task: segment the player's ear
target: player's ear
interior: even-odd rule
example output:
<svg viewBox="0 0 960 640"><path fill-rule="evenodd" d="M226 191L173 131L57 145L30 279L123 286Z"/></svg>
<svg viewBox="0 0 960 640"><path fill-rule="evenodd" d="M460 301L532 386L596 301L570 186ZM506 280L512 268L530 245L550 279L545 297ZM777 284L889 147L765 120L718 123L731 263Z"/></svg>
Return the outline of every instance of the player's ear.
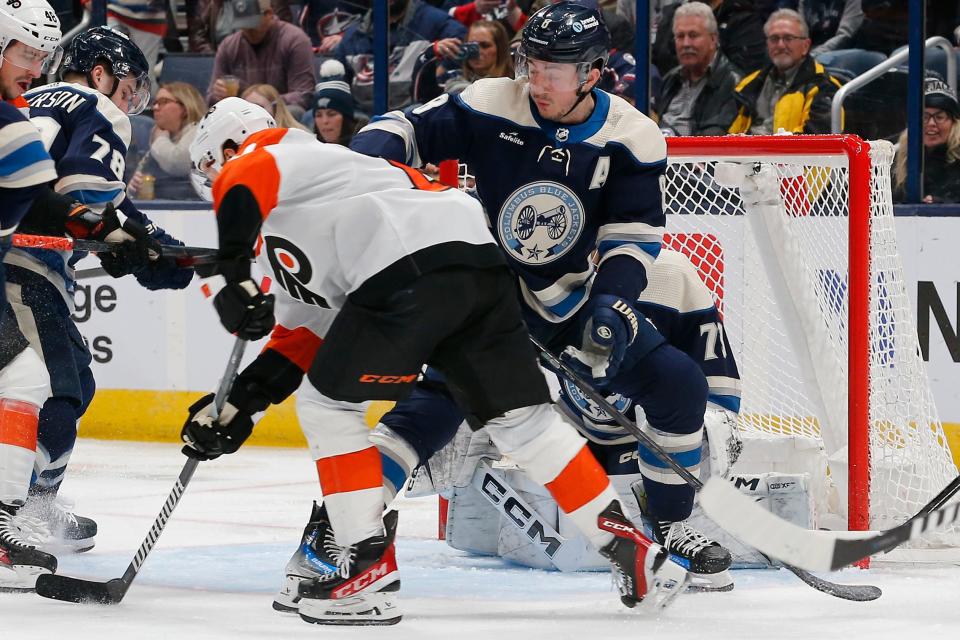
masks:
<svg viewBox="0 0 960 640"><path fill-rule="evenodd" d="M586 85L591 89L595 88L599 81L602 73L601 70L596 67L592 67L587 75L587 81Z"/></svg>

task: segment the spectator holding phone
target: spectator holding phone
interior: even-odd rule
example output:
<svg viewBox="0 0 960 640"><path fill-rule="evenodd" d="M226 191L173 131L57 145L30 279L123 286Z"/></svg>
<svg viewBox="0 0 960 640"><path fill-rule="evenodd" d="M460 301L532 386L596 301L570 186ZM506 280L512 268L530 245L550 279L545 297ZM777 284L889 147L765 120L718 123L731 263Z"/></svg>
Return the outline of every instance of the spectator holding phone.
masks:
<svg viewBox="0 0 960 640"><path fill-rule="evenodd" d="M514 0L475 0L461 5L452 7L449 11L450 15L463 24L468 27L481 20L487 20L496 21L503 25L507 31L509 38L521 30L527 19L527 15L521 9Z"/></svg>
<svg viewBox="0 0 960 640"><path fill-rule="evenodd" d="M462 48L466 50L466 54L462 56L462 63L459 70L460 77L446 82L445 91L452 93L458 93L475 81L482 78L514 77L514 72L507 30L499 21L481 20L473 23L468 32L467 39ZM445 60L441 66L445 66L451 63Z"/></svg>

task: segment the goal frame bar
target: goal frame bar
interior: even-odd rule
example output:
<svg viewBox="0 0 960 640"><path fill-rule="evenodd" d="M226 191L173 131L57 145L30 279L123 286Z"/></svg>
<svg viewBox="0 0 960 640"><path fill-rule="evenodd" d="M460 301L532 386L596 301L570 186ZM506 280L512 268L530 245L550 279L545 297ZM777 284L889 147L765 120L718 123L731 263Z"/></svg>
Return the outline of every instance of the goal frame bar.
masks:
<svg viewBox="0 0 960 640"><path fill-rule="evenodd" d="M852 531L869 531L870 457L869 431L870 355L869 320L870 315L871 219L871 186L872 166L869 143L854 135L815 135L667 137L668 158L756 159L762 163L766 157L774 164L777 158L801 156L846 159L848 174L848 346L847 362L848 366L848 529Z"/></svg>

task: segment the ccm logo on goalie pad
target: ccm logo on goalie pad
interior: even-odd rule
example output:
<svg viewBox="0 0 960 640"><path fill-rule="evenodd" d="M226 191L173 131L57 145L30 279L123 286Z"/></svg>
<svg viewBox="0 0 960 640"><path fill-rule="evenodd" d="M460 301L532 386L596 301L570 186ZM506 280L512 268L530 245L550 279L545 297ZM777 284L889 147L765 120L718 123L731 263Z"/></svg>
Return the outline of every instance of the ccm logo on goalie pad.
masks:
<svg viewBox="0 0 960 640"><path fill-rule="evenodd" d="M563 543L560 539L546 535L544 525L537 519L537 514L533 513L522 505L513 497L507 497L507 490L491 473L486 473L481 484L482 491L492 503L498 506L504 515L511 519L532 541L544 546L546 555L552 558Z"/></svg>

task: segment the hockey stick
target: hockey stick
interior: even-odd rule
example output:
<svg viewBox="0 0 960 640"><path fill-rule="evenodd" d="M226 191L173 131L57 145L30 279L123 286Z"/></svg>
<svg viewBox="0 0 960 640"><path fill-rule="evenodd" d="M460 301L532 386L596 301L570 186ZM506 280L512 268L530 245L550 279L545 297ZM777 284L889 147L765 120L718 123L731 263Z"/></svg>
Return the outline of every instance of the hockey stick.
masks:
<svg viewBox="0 0 960 640"><path fill-rule="evenodd" d="M80 579L54 574L43 574L37 578L36 591L42 597L78 603L107 604L119 604L125 595L146 559L162 533L173 511L178 504L198 465L198 460L189 458L183 467L163 506L131 562L122 576L104 582ZM220 412L237 374L247 341L237 337L225 371L214 397L214 420Z"/></svg>
<svg viewBox="0 0 960 640"><path fill-rule="evenodd" d="M938 494L933 498L913 516L910 520L911 521L921 518L942 507L960 490L960 475L952 481Z"/></svg>
<svg viewBox="0 0 960 640"><path fill-rule="evenodd" d="M532 335L531 340L540 352L541 358L550 369L574 383L585 395L648 448L662 462L667 465L699 493L699 501L703 509L718 524L762 552L768 552L761 545L737 535L737 531L751 526L755 520L765 515L788 526L793 526L755 504L752 500L733 488L725 481L718 478L709 478L706 485L675 461L662 447L652 440L628 418L608 402L606 398L553 354ZM871 585L843 585L827 581L812 575L802 568L783 563L784 567L814 589L841 599L857 601L869 601L879 598L882 593L879 588ZM704 488L719 485L730 492L723 495L726 501L735 502L741 509L739 526L731 528L718 521L704 500ZM769 553L782 561L780 554ZM714 509L720 512L725 506Z"/></svg>
<svg viewBox="0 0 960 640"><path fill-rule="evenodd" d="M67 251L85 251L95 253L109 252L115 248L114 244L100 241L68 238L68 237L34 235L15 233L12 242L13 246L23 248L34 248ZM176 245L161 245L163 255L174 258L178 266L186 267L197 265L212 264L216 259L216 249L200 247L191 247Z"/></svg>

